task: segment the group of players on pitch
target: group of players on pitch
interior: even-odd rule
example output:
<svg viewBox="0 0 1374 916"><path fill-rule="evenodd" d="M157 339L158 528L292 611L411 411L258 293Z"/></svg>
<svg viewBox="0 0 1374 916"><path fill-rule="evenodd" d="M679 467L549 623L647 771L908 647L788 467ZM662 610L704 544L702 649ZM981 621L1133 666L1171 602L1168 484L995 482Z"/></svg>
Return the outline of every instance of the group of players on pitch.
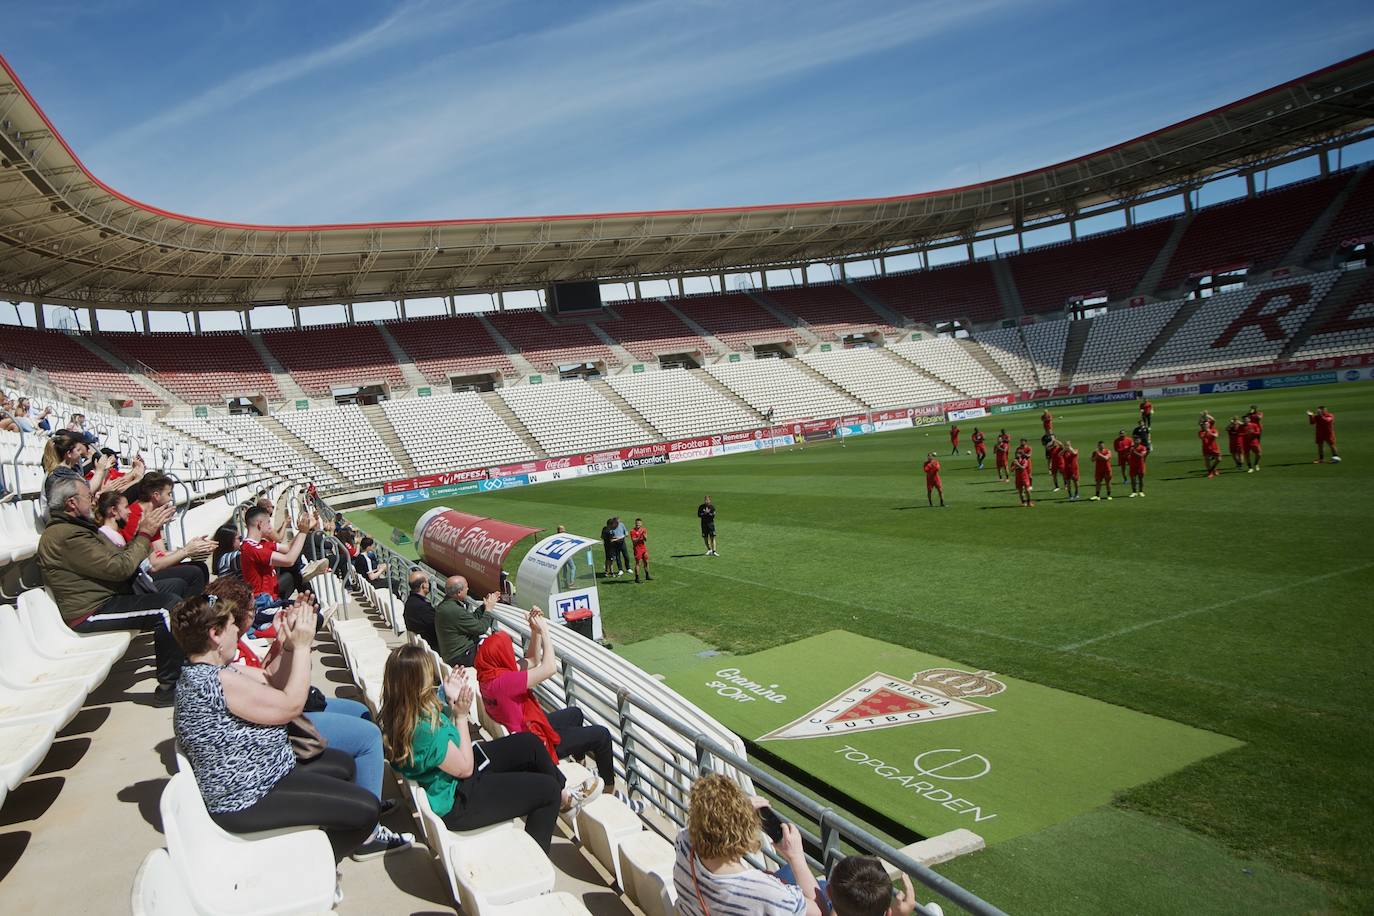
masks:
<svg viewBox="0 0 1374 916"><path fill-rule="evenodd" d="M1107 500L1112 500L1113 452L1124 483L1130 486L1129 498L1144 497L1148 457L1152 450L1150 435L1154 407L1147 398L1140 405L1140 423L1129 435L1123 427L1109 448L1105 440L1099 440L1093 453L1095 491L1090 501L1102 500L1104 484ZM1068 502L1080 500L1079 452L1069 440L1058 440L1053 431L1054 416L1048 408L1041 415L1044 434L1041 439L1055 492L1066 489ZM1032 449L1027 439L1021 438L1013 453L1010 436L1004 429L999 432L994 447L997 480L1012 480L1022 507L1032 507ZM1226 427L1230 453L1236 468L1252 473L1260 468L1264 414L1253 404L1244 416L1233 416ZM1218 477L1221 454L1216 419L1205 410L1199 415L1198 432L1207 479ZM1332 463L1339 463L1334 430L1334 415L1323 406L1306 413L1315 433L1317 453L1316 463L1323 463L1328 446ZM945 506L939 461L935 452L929 452L924 463L928 504L934 507L937 494L941 508ZM987 453L985 434L975 426L971 437L978 469L983 470ZM951 454L959 454L960 430L957 425L950 426Z"/></svg>

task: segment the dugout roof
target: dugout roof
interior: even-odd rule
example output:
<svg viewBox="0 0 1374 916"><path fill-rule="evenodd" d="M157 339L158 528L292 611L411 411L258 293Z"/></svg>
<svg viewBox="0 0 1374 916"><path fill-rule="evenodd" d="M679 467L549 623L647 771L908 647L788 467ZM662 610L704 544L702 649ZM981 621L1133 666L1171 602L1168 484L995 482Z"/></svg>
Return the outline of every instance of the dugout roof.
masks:
<svg viewBox="0 0 1374 916"><path fill-rule="evenodd" d="M128 198L89 172L0 56L0 298L119 308L223 309L272 304L298 305L424 297L501 288L538 287L556 281L705 273L875 253L1079 211L1195 183L1224 170L1261 168L1277 159L1353 136L1374 126L1374 50L1108 149L1036 170L964 187L883 198L690 210L355 224L284 226L238 224L172 213Z"/></svg>

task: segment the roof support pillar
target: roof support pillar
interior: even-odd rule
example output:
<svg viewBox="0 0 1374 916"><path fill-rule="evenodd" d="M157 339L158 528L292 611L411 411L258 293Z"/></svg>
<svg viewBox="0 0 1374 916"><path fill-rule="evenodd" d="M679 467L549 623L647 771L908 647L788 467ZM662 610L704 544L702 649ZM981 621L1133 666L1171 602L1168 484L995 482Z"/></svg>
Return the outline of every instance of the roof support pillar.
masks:
<svg viewBox="0 0 1374 916"><path fill-rule="evenodd" d="M1331 166L1329 156L1331 151L1327 148L1324 148L1319 151L1318 156L1319 168L1321 177L1328 177L1331 171Z"/></svg>
<svg viewBox="0 0 1374 916"><path fill-rule="evenodd" d="M1248 172L1245 174L1246 192L1246 198L1253 198L1256 194L1256 186L1254 172Z"/></svg>
<svg viewBox="0 0 1374 916"><path fill-rule="evenodd" d="M38 302L34 302L35 327L39 330L46 330L45 312L43 305ZM14 303L17 314L19 303ZM22 325L22 319L19 323Z"/></svg>
<svg viewBox="0 0 1374 916"><path fill-rule="evenodd" d="M848 282L846 264L842 259L839 263L840 273L840 278L841 282Z"/></svg>
<svg viewBox="0 0 1374 916"><path fill-rule="evenodd" d="M683 277L679 275L673 279L676 283L677 291L677 297L681 298L684 294L683 289Z"/></svg>
<svg viewBox="0 0 1374 916"><path fill-rule="evenodd" d="M504 292L499 290L496 294L497 298L498 312L505 312Z"/></svg>
<svg viewBox="0 0 1374 916"><path fill-rule="evenodd" d="M1071 215L1068 220L1068 224L1070 235L1070 240L1076 242L1078 239L1076 224L1077 221L1076 216Z"/></svg>
<svg viewBox="0 0 1374 916"><path fill-rule="evenodd" d="M925 248L921 248L919 252L918 252L922 270L928 270L930 265L929 264L928 250Z"/></svg>
<svg viewBox="0 0 1374 916"><path fill-rule="evenodd" d="M345 303L346 319L348 325L353 325L356 323L354 309L354 305L352 301Z"/></svg>
<svg viewBox="0 0 1374 916"><path fill-rule="evenodd" d="M445 296L446 304L446 311L449 316L454 316L456 313L456 304L454 295Z"/></svg>
<svg viewBox="0 0 1374 916"><path fill-rule="evenodd" d="M723 272L718 275L719 285L719 290L722 294L727 291L726 278L725 274Z"/></svg>
<svg viewBox="0 0 1374 916"><path fill-rule="evenodd" d="M408 317L406 307L406 300L402 298L397 301L398 317L402 320L407 320Z"/></svg>
<svg viewBox="0 0 1374 916"><path fill-rule="evenodd" d="M93 334L98 333L98 327L96 323L96 318L95 309L89 306L86 310L88 331Z"/></svg>
<svg viewBox="0 0 1374 916"><path fill-rule="evenodd" d="M974 261L975 257L973 243L969 240L966 244L966 250L967 260L970 262Z"/></svg>
<svg viewBox="0 0 1374 916"><path fill-rule="evenodd" d="M643 298L640 281L636 279L633 284L634 298L638 300Z"/></svg>
<svg viewBox="0 0 1374 916"><path fill-rule="evenodd" d="M761 289L765 291L769 290L767 275L767 268L761 268L760 271Z"/></svg>
<svg viewBox="0 0 1374 916"><path fill-rule="evenodd" d="M886 277L887 275L887 261L885 256L879 258L879 267L881 276Z"/></svg>
<svg viewBox="0 0 1374 916"><path fill-rule="evenodd" d="M139 328L144 335L149 334L149 316L147 310L136 311Z"/></svg>
<svg viewBox="0 0 1374 916"><path fill-rule="evenodd" d="M202 334L201 318L199 310L194 309L189 312L193 327L193 333L197 335Z"/></svg>

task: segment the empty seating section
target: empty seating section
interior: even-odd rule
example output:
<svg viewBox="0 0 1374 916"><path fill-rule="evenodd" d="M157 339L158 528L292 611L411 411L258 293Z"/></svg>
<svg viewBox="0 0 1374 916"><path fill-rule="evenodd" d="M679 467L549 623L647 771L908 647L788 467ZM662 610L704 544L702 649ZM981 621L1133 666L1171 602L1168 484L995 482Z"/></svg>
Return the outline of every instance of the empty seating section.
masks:
<svg viewBox="0 0 1374 916"><path fill-rule="evenodd" d="M488 406L478 393L462 392L431 397L388 401L383 406L387 418L398 433L398 438L419 473L426 474L520 461L531 458L530 448L510 426Z"/></svg>
<svg viewBox="0 0 1374 916"><path fill-rule="evenodd" d="M1023 326L1021 330L1041 388L1053 388L1061 384L1060 374L1069 327L1069 320L1057 320Z"/></svg>
<svg viewBox="0 0 1374 916"><path fill-rule="evenodd" d="M938 338L927 340L897 342L891 348L895 352L916 364L962 394L974 397L982 397L1005 393L1006 386L958 342L949 338Z"/></svg>
<svg viewBox="0 0 1374 916"><path fill-rule="evenodd" d="M495 373L506 377L515 373L513 364L489 333L481 320L474 316L458 316L414 319L407 321L386 323L386 329L413 360L418 370L431 382L445 382L452 376L465 376Z"/></svg>
<svg viewBox="0 0 1374 916"><path fill-rule="evenodd" d="M524 385L501 389L498 393L549 455L557 456L642 443L648 438L647 433L626 414L588 383L580 381L570 381L554 384Z"/></svg>
<svg viewBox="0 0 1374 916"><path fill-rule="evenodd" d="M1199 210L1188 227L1162 278L1159 291L1173 291L1192 275L1243 264L1264 268L1277 264L1350 178L1347 174L1324 178Z"/></svg>
<svg viewBox="0 0 1374 916"><path fill-rule="evenodd" d="M1177 300L1129 308L1118 309L1092 319L1080 358L1072 381L1075 385L1123 379L1130 368L1178 310L1180 304Z"/></svg>
<svg viewBox="0 0 1374 916"><path fill-rule="evenodd" d="M338 486L340 482L333 470L317 461L310 460L259 422L255 417L243 415L213 415L206 418L184 417L169 417L164 420L172 427L211 444L288 479L300 481L314 481L322 490Z"/></svg>
<svg viewBox="0 0 1374 916"><path fill-rule="evenodd" d="M360 483L405 477L403 470L357 405L344 405L336 407L297 412L289 411L274 415L276 419L351 481Z"/></svg>
<svg viewBox="0 0 1374 916"><path fill-rule="evenodd" d="M731 349L740 352L752 352L753 346L761 344L790 343L799 344L804 340L794 329L783 324L778 318L745 293L732 294L696 296L674 300L675 307Z"/></svg>
<svg viewBox="0 0 1374 916"><path fill-rule="evenodd" d="M776 305L802 319L813 332L825 340L835 340L844 334L866 333L876 330L885 335L898 334L901 330L890 325L874 312L871 307L843 285L826 284L816 286L787 288L770 290L764 295Z"/></svg>
<svg viewBox="0 0 1374 916"><path fill-rule="evenodd" d="M1137 376L1178 373L1272 362L1290 339L1311 315L1316 303L1328 292L1340 273L1328 272L1302 277L1268 281L1211 297L1181 326L1139 372Z"/></svg>
<svg viewBox="0 0 1374 916"><path fill-rule="evenodd" d="M791 360L764 359L718 364L708 367L707 371L761 414L773 408L775 422L802 418L839 416L865 408L857 399L843 395L794 365Z"/></svg>
<svg viewBox="0 0 1374 916"><path fill-rule="evenodd" d="M1374 167L1368 167L1358 179L1358 183L1346 200L1343 206L1324 234L1315 251L1314 255L1323 255L1334 251L1348 240L1374 237Z"/></svg>
<svg viewBox="0 0 1374 916"><path fill-rule="evenodd" d="M103 400L112 398L133 400L139 404L150 407L164 406L163 399L125 374L116 370L68 334L58 331L41 331L34 328L7 324L0 327L0 359L23 371L38 370L46 374L55 385L82 399Z"/></svg>
<svg viewBox="0 0 1374 916"><path fill-rule="evenodd" d="M1032 390L1039 387L1033 363L1027 350L1019 327L989 329L977 332L976 340L992 358L1008 375L1021 390Z"/></svg>
<svg viewBox="0 0 1374 916"><path fill-rule="evenodd" d="M993 275L991 262L964 263L921 271L862 280L860 284L890 308L919 322L928 323L961 317L976 322L992 321L1002 317L1003 312Z"/></svg>
<svg viewBox="0 0 1374 916"><path fill-rule="evenodd" d="M1337 314L1328 317L1298 350L1292 354L1292 359L1316 359L1374 352L1374 270L1366 268L1367 276L1338 310Z"/></svg>
<svg viewBox="0 0 1374 916"><path fill-rule="evenodd" d="M702 434L743 430L761 425L761 418L703 381L693 370L675 369L665 371L617 375L608 380L609 385L647 421L666 438L682 438Z"/></svg>
<svg viewBox="0 0 1374 916"><path fill-rule="evenodd" d="M155 334L123 333L102 335L100 342L134 368L151 370L156 382L192 404L222 404L228 395L262 395L274 401L282 397L275 380L251 342L239 332L198 334Z"/></svg>
<svg viewBox="0 0 1374 916"><path fill-rule="evenodd" d="M618 321L608 317L598 322L602 329L639 359L648 362L655 360L661 354L690 353L699 351L708 354L716 352L706 340L692 330L670 309L659 300L647 300L638 302L630 301L610 304L620 317Z"/></svg>
<svg viewBox="0 0 1374 916"><path fill-rule="evenodd" d="M1009 258L1007 262L1014 278L1024 311L1029 315L1063 312L1070 296L1105 294L1110 302L1129 298L1173 231L1174 221L1168 220L1029 251Z"/></svg>
<svg viewBox="0 0 1374 916"><path fill-rule="evenodd" d="M552 325L541 312L533 311L487 313L486 318L507 341L519 350L522 356L540 370L554 373L560 366L600 362L610 366L620 365L611 350L588 326L581 324Z"/></svg>
<svg viewBox="0 0 1374 916"><path fill-rule="evenodd" d="M850 393L867 407L875 409L898 408L958 399L961 395L946 385L922 375L878 350L860 348L842 351L807 353L800 359ZM815 416L834 416L836 411L808 414Z"/></svg>
<svg viewBox="0 0 1374 916"><path fill-rule="evenodd" d="M274 356L304 390L312 396L326 396L335 388L384 383L393 387L404 387L404 377L384 339L375 327L368 324L349 326L325 326L306 329L266 332L261 337Z"/></svg>

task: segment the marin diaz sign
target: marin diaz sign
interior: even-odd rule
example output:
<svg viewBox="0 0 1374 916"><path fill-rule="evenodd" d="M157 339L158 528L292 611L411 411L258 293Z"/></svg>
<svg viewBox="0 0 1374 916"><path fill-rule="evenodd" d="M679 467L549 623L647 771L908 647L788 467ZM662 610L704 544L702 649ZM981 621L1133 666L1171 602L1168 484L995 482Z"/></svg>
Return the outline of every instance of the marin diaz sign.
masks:
<svg viewBox="0 0 1374 916"><path fill-rule="evenodd" d="M416 523L413 538L419 557L432 568L446 575L461 575L467 578L472 594L478 596L499 590L501 565L515 543L541 530L498 520L464 513L444 507L438 507L425 513Z"/></svg>

